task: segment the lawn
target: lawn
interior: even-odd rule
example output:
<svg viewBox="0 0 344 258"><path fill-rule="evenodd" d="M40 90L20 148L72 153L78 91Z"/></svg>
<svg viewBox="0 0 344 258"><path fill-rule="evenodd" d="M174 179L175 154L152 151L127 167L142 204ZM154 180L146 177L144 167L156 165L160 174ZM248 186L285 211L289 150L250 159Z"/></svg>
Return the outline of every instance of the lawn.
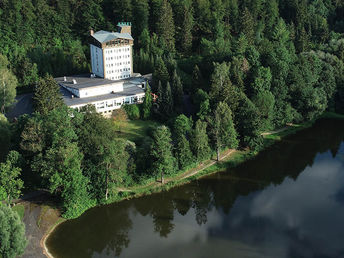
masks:
<svg viewBox="0 0 344 258"><path fill-rule="evenodd" d="M23 219L25 211L25 206L22 204L18 204L14 206L13 205L12 210L17 212L21 219Z"/></svg>
<svg viewBox="0 0 344 258"><path fill-rule="evenodd" d="M120 122L121 124L120 126L116 125L117 131L117 137L119 138L123 138L134 142L138 145L140 145L141 144L144 137L148 136L151 131L155 128L160 125L158 122L149 120L146 121L142 120L128 120L130 121Z"/></svg>

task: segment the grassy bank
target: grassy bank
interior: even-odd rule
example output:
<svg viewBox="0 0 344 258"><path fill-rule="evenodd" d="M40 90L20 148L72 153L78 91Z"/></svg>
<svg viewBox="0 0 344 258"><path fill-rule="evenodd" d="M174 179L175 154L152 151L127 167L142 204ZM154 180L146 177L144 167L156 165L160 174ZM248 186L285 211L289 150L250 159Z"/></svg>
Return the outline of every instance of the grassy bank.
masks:
<svg viewBox="0 0 344 258"><path fill-rule="evenodd" d="M225 150L221 153L221 157L225 157L217 163L215 160L216 155L213 155L212 159L201 162L201 164L193 164L195 166L185 171L179 171L178 174L165 178L167 183L161 184L152 178L138 185L120 190L116 196L108 200L108 204L139 197L168 190L174 187L185 184L200 178L206 176L223 171L228 171L228 169L235 167L255 157L260 152L256 151L252 151L248 149L238 150L233 151ZM304 129L311 127L316 121L315 120L302 124L293 124L264 136L264 143L261 150L263 150L287 136L294 134ZM340 115L332 113L326 113L319 118L344 119L344 115ZM45 242L48 236L53 231L50 231L44 238L43 245L46 251ZM63 221L56 221L55 225L60 224L58 223ZM193 174L192 171L197 173Z"/></svg>
<svg viewBox="0 0 344 258"><path fill-rule="evenodd" d="M162 185L162 184L156 182L154 183L153 179L140 185L126 189L126 191L120 191L116 197L108 203L118 202L127 199L134 198L171 189L173 187L181 185L211 174L227 170L236 166L254 157L259 153L258 151L244 150L237 150L223 160L216 162L212 165L203 169L201 168L197 174L183 178L180 177L186 171L182 171L172 177L166 178L167 183ZM321 116L311 121L301 124L291 124L284 128L273 133L264 136L264 142L261 150L265 149L277 142L282 140L283 138L296 133L302 130L312 127L317 120L322 118L339 119L344 119L344 115L331 112L326 112ZM205 165L215 160L215 155L213 159L201 162ZM196 168L194 167L189 169L191 170Z"/></svg>

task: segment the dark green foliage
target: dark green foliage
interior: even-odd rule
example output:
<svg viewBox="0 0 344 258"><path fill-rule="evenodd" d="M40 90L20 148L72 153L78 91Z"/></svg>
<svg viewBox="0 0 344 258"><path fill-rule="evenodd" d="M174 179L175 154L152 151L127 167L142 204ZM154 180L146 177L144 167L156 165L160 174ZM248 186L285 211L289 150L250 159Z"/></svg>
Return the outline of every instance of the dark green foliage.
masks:
<svg viewBox="0 0 344 258"><path fill-rule="evenodd" d="M173 113L174 108L174 104L171 87L169 82L168 81L165 88L163 91L162 97L162 101L160 107L161 112L163 117L166 118L170 117Z"/></svg>
<svg viewBox="0 0 344 258"><path fill-rule="evenodd" d="M180 78L177 73L175 69L173 74L172 81L172 86L171 88L173 96L174 102L174 106L177 112L180 113L182 112L183 108L183 94L184 96L183 89L183 85Z"/></svg>
<svg viewBox="0 0 344 258"><path fill-rule="evenodd" d="M152 166L153 172L157 177L161 176L161 183L164 183L164 175L168 175L172 174L175 170L174 164L175 160L172 154L171 134L169 128L165 126L160 126L153 132L152 139L153 139L151 147L150 154L152 158Z"/></svg>
<svg viewBox="0 0 344 258"><path fill-rule="evenodd" d="M153 75L154 85L155 92L158 86L158 85L159 80L162 84L166 84L169 80L169 74L166 67L164 62L161 57L156 60L156 63Z"/></svg>
<svg viewBox="0 0 344 258"><path fill-rule="evenodd" d="M252 102L245 96L243 96L240 102L235 118L236 120L237 130L240 136L240 139L243 146L248 146L253 149L259 149L262 144L262 138L260 135L262 127L262 122L260 119L258 110Z"/></svg>
<svg viewBox="0 0 344 258"><path fill-rule="evenodd" d="M340 33L344 31L344 6L341 1L319 0L242 0L131 0L49 1L45 0L27 1L12 0L0 2L0 103L3 111L13 103L17 81L22 93L36 85L35 98L38 113L20 119L14 124L11 142L24 158L22 177L26 185L47 188L60 199L65 216L74 217L96 202L101 203L116 197L119 187L143 180L154 174L173 173L174 168L184 169L195 160L199 161L209 158L211 153L208 134L214 151L226 147L236 147L235 135L237 130L241 146L258 150L262 143L261 131L284 127L286 123L303 122L316 118L326 110L344 112L344 39ZM153 73L152 92L159 96L154 104L148 88L141 112L142 119L157 118L161 121L168 121L173 131L172 141L167 128L161 128L137 145L120 141L121 132L114 130L113 121L106 120L88 106L79 113L63 107L58 87L52 77L89 72L89 29L115 31L118 21L128 21L133 23L132 32L134 39L134 70L143 74ZM8 152L9 130L7 120L0 118L2 157ZM137 119L140 114L137 106L126 106L130 118ZM182 115L172 119L184 111L199 119L192 130L192 120ZM126 117L123 113L115 118L126 124ZM0 189L1 198L5 198L5 191Z"/></svg>
<svg viewBox="0 0 344 258"><path fill-rule="evenodd" d="M136 120L140 118L140 110L138 105L134 104L132 105L124 105L123 107L125 110L129 119L134 120Z"/></svg>
<svg viewBox="0 0 344 258"><path fill-rule="evenodd" d="M215 110L213 115L210 119L211 129L215 150L217 151L217 160L219 160L219 153L221 148L225 147L234 149L238 147L237 133L234 126L232 118L232 113L230 109L226 103L220 102Z"/></svg>
<svg viewBox="0 0 344 258"><path fill-rule="evenodd" d="M56 82L52 77L47 75L39 80L35 88L34 97L33 97L35 109L38 112L42 114L46 114L50 111L63 105L62 97L60 92L60 88Z"/></svg>
<svg viewBox="0 0 344 258"><path fill-rule="evenodd" d="M262 124L262 130L269 130L273 128L272 122L274 117L274 111L275 99L273 95L270 91L264 90L263 91L259 91L253 98L253 100L252 100L256 107L257 107Z"/></svg>
<svg viewBox="0 0 344 258"><path fill-rule="evenodd" d="M177 116L173 124L173 135L175 136L174 138L176 139L181 136L184 136L189 135L192 129L193 123L192 118L187 118L184 114Z"/></svg>
<svg viewBox="0 0 344 258"><path fill-rule="evenodd" d="M10 146L10 136L11 138L10 124L7 120L5 116L2 114L0 114L0 147L1 145L0 152L0 162L3 161L4 158L9 150Z"/></svg>
<svg viewBox="0 0 344 258"><path fill-rule="evenodd" d="M6 57L0 54L0 108L0 112L5 114L5 110L13 104L15 99L16 94L17 80L15 76L13 74L8 68L9 63Z"/></svg>
<svg viewBox="0 0 344 258"><path fill-rule="evenodd" d="M10 208L5 206L0 206L0 244L1 242L0 249L0 256L4 258L14 258L23 254L26 246L27 245L27 241L25 237L25 225L20 219L18 214Z"/></svg>
<svg viewBox="0 0 344 258"><path fill-rule="evenodd" d="M157 34L163 42L161 43L166 46L166 50L173 52L175 48L175 30L173 16L172 9L170 3L166 0L162 0L162 1L159 12L158 20L156 24L156 30Z"/></svg>
<svg viewBox="0 0 344 258"><path fill-rule="evenodd" d="M200 120L197 120L197 121L191 135L190 142L191 149L194 155L198 161L209 158L211 149L210 149L208 136L206 132L207 130L207 123Z"/></svg>
<svg viewBox="0 0 344 258"><path fill-rule="evenodd" d="M147 84L146 90L145 94L145 97L142 106L142 114L141 118L145 120L150 118L151 114L152 107L153 103L153 98L151 94L151 89L148 83Z"/></svg>
<svg viewBox="0 0 344 258"><path fill-rule="evenodd" d="M183 169L185 168L192 163L193 159L192 153L191 151L189 142L184 135L179 135L177 138L175 145L175 156L177 160L179 169Z"/></svg>
<svg viewBox="0 0 344 258"><path fill-rule="evenodd" d="M205 81L198 66L196 65L195 64L192 74L192 87L191 91L194 92L195 92L199 89L204 89L204 85Z"/></svg>
<svg viewBox="0 0 344 258"><path fill-rule="evenodd" d="M21 173L21 169L22 168L18 167L20 158L20 154L15 151L11 151L7 156L6 162L0 163L0 196L1 197L1 193L4 194L5 200L8 206L10 206L13 199L19 198L21 191L23 187L23 181L19 177ZM2 199L0 198L0 202Z"/></svg>

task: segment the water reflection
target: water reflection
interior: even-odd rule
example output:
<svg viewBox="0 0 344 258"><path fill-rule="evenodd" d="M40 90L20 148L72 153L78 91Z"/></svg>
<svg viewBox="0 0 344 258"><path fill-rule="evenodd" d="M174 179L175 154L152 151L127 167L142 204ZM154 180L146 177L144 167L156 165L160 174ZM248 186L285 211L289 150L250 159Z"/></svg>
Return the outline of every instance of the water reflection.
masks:
<svg viewBox="0 0 344 258"><path fill-rule="evenodd" d="M220 173L170 191L112 205L100 207L91 210L78 219L62 224L48 240L49 250L58 257L248 257L344 257L344 183L344 144L342 144L344 133L344 123L334 120L323 120L310 129L289 138L259 155L254 159L226 173Z"/></svg>

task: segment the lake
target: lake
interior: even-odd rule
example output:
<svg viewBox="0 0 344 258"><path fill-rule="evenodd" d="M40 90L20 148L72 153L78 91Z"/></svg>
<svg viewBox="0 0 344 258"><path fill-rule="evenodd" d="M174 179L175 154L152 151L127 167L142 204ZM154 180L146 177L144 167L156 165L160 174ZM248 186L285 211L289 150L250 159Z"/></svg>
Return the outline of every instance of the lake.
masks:
<svg viewBox="0 0 344 258"><path fill-rule="evenodd" d="M91 209L77 219L64 222L51 234L47 241L48 250L56 257L197 257L292 257L344 257L344 121L338 120L322 119L310 128L288 137L259 154L255 158L225 172L220 172L169 191Z"/></svg>

